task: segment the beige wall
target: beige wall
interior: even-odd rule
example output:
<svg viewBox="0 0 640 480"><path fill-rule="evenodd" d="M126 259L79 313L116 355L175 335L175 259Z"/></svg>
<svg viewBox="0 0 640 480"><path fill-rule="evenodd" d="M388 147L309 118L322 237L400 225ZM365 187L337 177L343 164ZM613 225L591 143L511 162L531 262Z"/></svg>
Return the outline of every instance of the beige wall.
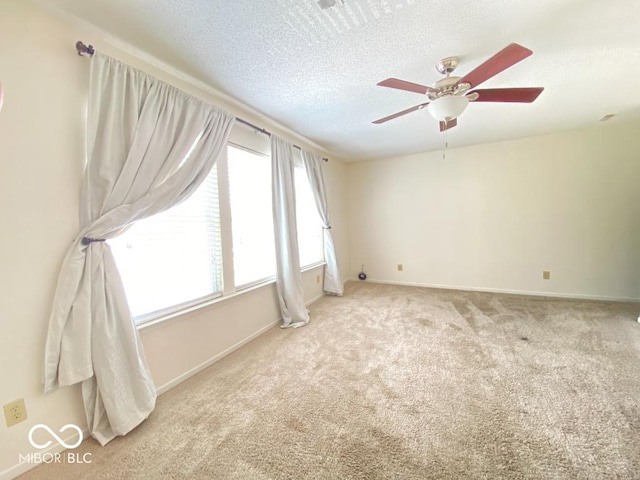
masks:
<svg viewBox="0 0 640 480"><path fill-rule="evenodd" d="M88 83L88 60L76 56L74 45L78 39L93 43L100 50L144 70L248 120L253 121L300 145L316 150L302 139L216 94L212 91L156 64L152 66L114 46L114 42L76 25L30 9L22 1L4 1L0 7L0 79L5 89L4 107L0 113L0 216L2 228L0 239L0 304L2 308L2 330L0 340L0 406L21 397L25 398L28 420L10 428L0 419L0 478L11 478L26 467L18 465L18 455L33 452L27 440L29 428L41 422L56 430L68 423L85 424L79 388L66 388L45 397L41 385L44 346L49 314L59 269L65 251L78 229L79 188L83 167L83 129ZM275 324L279 318L274 285L267 285L196 311L143 329L141 334L156 386L165 390L253 336ZM339 207L343 202L345 165L333 156L326 170L339 261L345 272L348 268L346 218ZM310 301L322 294L316 281L320 268L304 272L306 299Z"/></svg>
<svg viewBox="0 0 640 480"><path fill-rule="evenodd" d="M445 159L437 152L348 165L348 180L350 275L354 279L363 263L370 280L435 286L618 299L640 299L640 124L612 124L582 130L471 147L447 150ZM551 280L542 280L542 270L551 271ZM403 264L404 272L397 271L397 264Z"/></svg>

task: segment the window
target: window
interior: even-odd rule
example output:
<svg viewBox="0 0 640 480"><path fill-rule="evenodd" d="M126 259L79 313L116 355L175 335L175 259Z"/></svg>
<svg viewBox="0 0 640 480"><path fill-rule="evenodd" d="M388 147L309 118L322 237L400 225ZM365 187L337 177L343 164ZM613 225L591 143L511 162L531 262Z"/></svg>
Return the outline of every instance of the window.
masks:
<svg viewBox="0 0 640 480"><path fill-rule="evenodd" d="M268 137L236 129L234 143L227 144L227 155L222 157L202 185L186 201L167 211L136 223L123 234L109 242L121 275L131 312L136 322L140 323L228 293L232 293L274 278L276 273L275 248L273 226L271 168ZM293 151L296 162L294 173L296 201L300 267L307 267L323 262L323 235L322 226L299 152ZM223 286L223 257L226 265L233 269L233 285ZM231 245L222 244L222 232ZM217 182L225 193L219 198Z"/></svg>
<svg viewBox="0 0 640 480"><path fill-rule="evenodd" d="M122 235L109 241L121 275L132 314L137 322L220 293L222 286L222 260L217 180L217 170L215 166L207 178L194 194L184 202L169 210L138 222Z"/></svg>
<svg viewBox="0 0 640 480"><path fill-rule="evenodd" d="M318 212L304 166L300 165L295 167L296 213L296 217L298 233L299 255L300 263L301 267L305 267L325 261L324 260L322 222Z"/></svg>
<svg viewBox="0 0 640 480"><path fill-rule="evenodd" d="M271 188L271 164L268 156L229 145L227 151L230 203L232 222L233 258L235 285L239 288L255 284L276 275Z"/></svg>

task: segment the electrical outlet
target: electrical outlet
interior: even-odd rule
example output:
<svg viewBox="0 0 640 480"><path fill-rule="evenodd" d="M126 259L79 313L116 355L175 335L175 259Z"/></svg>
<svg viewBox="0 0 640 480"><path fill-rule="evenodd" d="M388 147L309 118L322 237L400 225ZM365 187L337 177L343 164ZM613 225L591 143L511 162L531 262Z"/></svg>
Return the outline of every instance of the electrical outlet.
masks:
<svg viewBox="0 0 640 480"><path fill-rule="evenodd" d="M4 405L3 408L7 427L10 427L27 419L27 414L24 399L20 399Z"/></svg>
<svg viewBox="0 0 640 480"><path fill-rule="evenodd" d="M397 264L397 271L403 271L403 264Z"/></svg>
<svg viewBox="0 0 640 480"><path fill-rule="evenodd" d="M543 271L543 279L548 280L550 279L550 271Z"/></svg>

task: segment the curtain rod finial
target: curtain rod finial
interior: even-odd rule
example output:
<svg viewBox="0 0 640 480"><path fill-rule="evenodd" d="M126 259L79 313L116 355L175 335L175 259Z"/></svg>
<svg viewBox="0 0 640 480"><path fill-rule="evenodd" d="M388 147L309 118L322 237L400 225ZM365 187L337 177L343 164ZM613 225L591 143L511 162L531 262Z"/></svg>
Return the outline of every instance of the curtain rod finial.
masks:
<svg viewBox="0 0 640 480"><path fill-rule="evenodd" d="M87 53L89 55L93 55L95 52L94 47L91 45L85 45L82 41L78 41L75 46L79 56L83 56L84 53Z"/></svg>

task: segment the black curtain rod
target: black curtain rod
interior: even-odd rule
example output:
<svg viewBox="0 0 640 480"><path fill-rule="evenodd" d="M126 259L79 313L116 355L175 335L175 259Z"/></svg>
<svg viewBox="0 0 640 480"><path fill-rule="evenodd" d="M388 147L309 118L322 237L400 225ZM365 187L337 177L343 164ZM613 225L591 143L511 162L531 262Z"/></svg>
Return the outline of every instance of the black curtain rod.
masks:
<svg viewBox="0 0 640 480"><path fill-rule="evenodd" d="M263 128L257 126L245 120L238 117L236 117L236 121L245 125L253 129L258 132L262 133L268 136L271 136L271 132L270 132ZM297 148L297 149L301 150L303 149L299 146L294 144L293 147ZM328 162L328 158L324 157L322 159L326 162Z"/></svg>
<svg viewBox="0 0 640 480"><path fill-rule="evenodd" d="M75 46L79 56L84 56L84 54L92 55L96 52L92 45L86 45L81 41L77 41ZM243 119L236 117L236 121L237 121L250 127L256 131L264 134L271 137L271 132L267 131L266 129L259 127ZM292 145L297 149L302 150L302 148L296 145ZM328 158L323 157L324 162L328 162Z"/></svg>

